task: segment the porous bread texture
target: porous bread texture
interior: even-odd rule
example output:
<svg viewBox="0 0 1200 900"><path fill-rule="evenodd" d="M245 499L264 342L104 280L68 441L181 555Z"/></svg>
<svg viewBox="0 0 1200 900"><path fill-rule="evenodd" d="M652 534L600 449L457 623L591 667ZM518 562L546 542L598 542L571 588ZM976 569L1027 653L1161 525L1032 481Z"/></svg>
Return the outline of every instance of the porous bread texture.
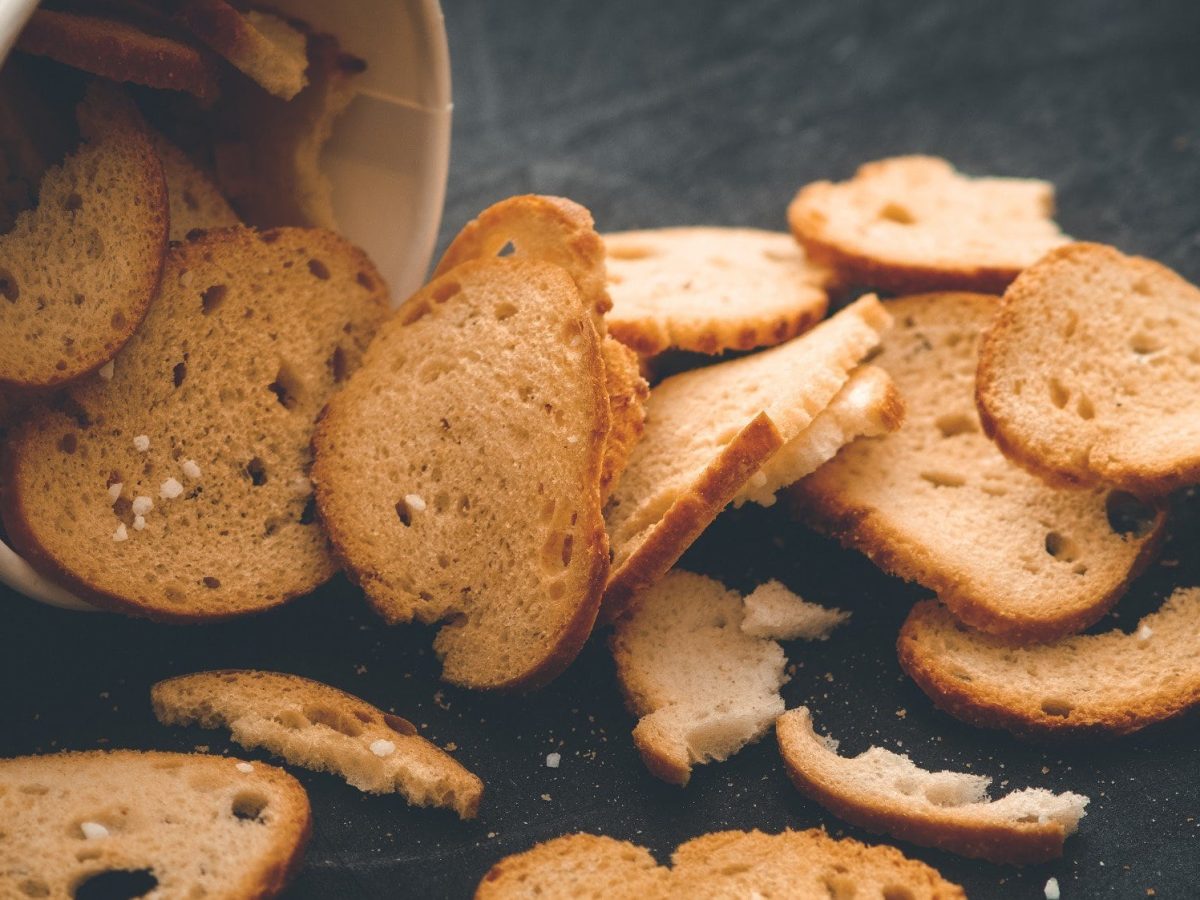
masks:
<svg viewBox="0 0 1200 900"><path fill-rule="evenodd" d="M864 164L848 182L815 181L800 190L787 209L791 230L812 259L835 270L841 283L864 285L892 293L949 290L1000 292L1024 269L1049 250L1069 240L1053 221L1054 187L1045 181L1013 178L974 178L962 175L943 159L925 156L901 156Z"/></svg>
<svg viewBox="0 0 1200 900"><path fill-rule="evenodd" d="M829 302L825 289L829 270L808 260L791 235L749 228L681 227L606 234L608 285L614 306L607 317L611 334L643 355L654 355L671 347L712 354L731 349L745 350L781 343L810 328L824 317Z"/></svg>
<svg viewBox="0 0 1200 900"><path fill-rule="evenodd" d="M0 818L4 823L4 840L0 842L0 894L6 897L73 897L87 888L100 894L105 872L147 873L157 883L149 897L276 897L298 868L312 828L308 795L294 778L274 766L206 755L119 750L67 753L0 760Z"/></svg>
<svg viewBox="0 0 1200 900"><path fill-rule="evenodd" d="M610 640L619 682L631 710L640 717L632 737L647 767L657 777L674 784L687 785L693 765L724 760L764 734L785 708L779 690L786 681L784 651L774 640L748 633L743 627L743 598L713 579L674 569L655 585L636 595L628 613L618 620ZM835 623L826 624L818 636L823 636Z"/></svg>
<svg viewBox="0 0 1200 900"><path fill-rule="evenodd" d="M650 392L644 436L635 446L624 474L606 507L605 516L614 553L612 573L605 595L605 615L612 619L626 606L631 595L662 577L723 508L731 502L774 453L806 429L846 383L852 370L877 345L891 318L876 298L867 295L797 339L759 353L676 375L661 382Z"/></svg>
<svg viewBox="0 0 1200 900"><path fill-rule="evenodd" d="M154 88L185 91L206 103L215 99L219 92L219 70L216 59L198 48L169 35L153 34L133 23L102 17L42 9L38 9L27 21L17 40L17 50L44 57L116 82L129 82Z"/></svg>
<svg viewBox="0 0 1200 900"><path fill-rule="evenodd" d="M1042 788L1025 788L991 801L988 796L991 777L945 770L933 772L918 767L909 757L875 746L852 758L837 755L837 740L816 735L809 710L802 706L785 713L776 721L776 736L788 774L796 788L849 823L902 840L996 863L1029 864L1061 857L1065 838L1074 833L1090 799L1073 791L1057 794Z"/></svg>
<svg viewBox="0 0 1200 900"><path fill-rule="evenodd" d="M212 177L165 137L157 132L151 131L151 141L162 164L168 196L170 224L169 236L171 241L182 242L198 231L240 225L241 221L220 191Z"/></svg>
<svg viewBox="0 0 1200 900"><path fill-rule="evenodd" d="M337 230L331 183L320 167L320 154L333 132L334 123L357 94L357 77L367 66L361 59L342 52L336 39L328 34L313 34L308 37L308 84L290 100L281 100L255 84L248 84L228 98L225 111L226 125L234 139L217 143L214 148L217 180L223 192L246 222L261 227L284 226L313 226Z"/></svg>
<svg viewBox="0 0 1200 900"><path fill-rule="evenodd" d="M42 389L60 386L87 375L111 359L137 329L158 291L167 243L169 213L163 172L145 126L131 102L112 87L94 85L80 105L80 120L86 142L60 165L49 168L42 179L37 207L20 213L12 230L0 236L0 359L0 385L16 389Z"/></svg>
<svg viewBox="0 0 1200 900"><path fill-rule="evenodd" d="M198 38L273 95L289 101L308 83L305 74L308 64L306 51L307 35L279 16L268 12L251 9L242 12L223 0L186 0L178 13L179 17Z"/></svg>
<svg viewBox="0 0 1200 900"><path fill-rule="evenodd" d="M1097 244L1077 243L1052 251L1020 275L1004 295L1001 309L981 340L976 396L983 427L1007 456L1050 482L1068 486L1114 485L1141 495L1159 495L1200 481L1200 290L1163 265Z"/></svg>
<svg viewBox="0 0 1200 900"><path fill-rule="evenodd" d="M428 740L419 735L413 723L330 686L294 675L250 670L218 670L175 677L155 684L151 692L155 714L162 724L229 728L234 741L247 748L264 747L295 765L342 775L351 786L368 793L401 793L411 805L448 807L465 820L476 816L483 788L481 780Z"/></svg>
<svg viewBox="0 0 1200 900"><path fill-rule="evenodd" d="M600 342L572 278L560 267L534 259L491 258L465 262L410 297L379 332L361 368L331 403L316 433L314 477L320 511L337 552L376 610L389 622L444 623L434 643L447 680L477 688L531 687L552 679L575 657L591 630L608 566L608 547L600 511L599 486L610 419Z"/></svg>
<svg viewBox="0 0 1200 900"><path fill-rule="evenodd" d="M742 488L732 501L735 508L749 501L768 507L774 505L779 491L815 471L834 457L842 447L859 438L877 437L900 428L904 415L903 399L886 371L875 366L864 365L857 368L826 408L819 413L810 425L780 448Z"/></svg>
<svg viewBox="0 0 1200 900"><path fill-rule="evenodd" d="M741 900L758 897L852 897L856 900L965 900L965 893L927 864L908 859L893 847L865 845L849 838L837 840L818 829L767 834L757 831L728 831L705 834L681 844L672 856L672 867L657 866L647 850L629 842L587 834L575 834L553 839L501 860L488 871L476 890L476 900L611 898L619 900L659 900L663 898L700 898L704 900Z"/></svg>
<svg viewBox="0 0 1200 900"><path fill-rule="evenodd" d="M916 604L901 630L897 648L901 666L942 709L963 720L985 727L1001 727L1023 736L1054 737L1128 734L1200 706L1200 587L1178 588L1159 610L1142 618L1132 634L1116 629L1100 634L1075 636L1053 643L1022 647L964 628L945 608L931 600Z"/></svg>
<svg viewBox="0 0 1200 900"><path fill-rule="evenodd" d="M959 618L975 627L1023 641L1051 639L1080 629L1097 620L1118 598L1134 575L1147 563L1162 533L1163 513L1147 507L1137 512L1141 520L1123 524L1124 506L1137 507L1133 499L1098 489L1083 491L1055 490L1006 459L981 431L973 400L977 341L998 307L994 297L971 294L932 294L904 298L887 304L897 323L872 362L888 372L906 401L905 425L887 436L850 443L836 458L790 489L788 496L803 519L865 553L886 571L932 588Z"/></svg>
<svg viewBox="0 0 1200 900"><path fill-rule="evenodd" d="M607 501L627 466L632 450L644 432L645 406L649 396L649 387L642 375L637 355L633 350L610 336L605 336L600 347L605 368L605 382L610 406L611 426L605 448L601 481L601 502Z"/></svg>
<svg viewBox="0 0 1200 900"><path fill-rule="evenodd" d="M240 228L214 231L170 251L160 297L139 330L114 361L110 379L96 376L31 412L12 435L7 454L2 517L14 546L31 564L95 604L131 614L172 621L214 620L263 610L317 587L336 570L312 506L310 442L316 418L333 391L357 366L367 343L387 311L386 286L363 253L334 234L317 230L285 229L262 233Z"/></svg>
<svg viewBox="0 0 1200 900"><path fill-rule="evenodd" d="M777 580L772 580L758 586L744 598L741 631L750 636L775 640L792 640L800 638L811 640L826 640L835 627L849 620L850 613L821 606L802 599Z"/></svg>

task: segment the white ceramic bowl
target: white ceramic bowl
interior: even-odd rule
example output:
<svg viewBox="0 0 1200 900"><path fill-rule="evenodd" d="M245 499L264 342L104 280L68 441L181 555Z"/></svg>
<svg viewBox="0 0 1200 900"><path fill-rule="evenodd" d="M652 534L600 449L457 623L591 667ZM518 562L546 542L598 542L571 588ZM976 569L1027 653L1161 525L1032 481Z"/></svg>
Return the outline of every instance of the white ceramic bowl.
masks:
<svg viewBox="0 0 1200 900"><path fill-rule="evenodd" d="M369 62L360 82L360 93L339 120L321 162L333 185L334 208L342 234L368 251L391 288L393 303L399 303L422 284L433 252L443 206L449 159L451 104L449 56L442 12L436 0L272 0L270 5L304 19L320 30L337 35L344 48ZM0 580L35 600L68 609L94 610L69 592L38 574L9 547L0 541ZM6 58L23 24L37 5L37 0L0 0L0 61Z"/></svg>

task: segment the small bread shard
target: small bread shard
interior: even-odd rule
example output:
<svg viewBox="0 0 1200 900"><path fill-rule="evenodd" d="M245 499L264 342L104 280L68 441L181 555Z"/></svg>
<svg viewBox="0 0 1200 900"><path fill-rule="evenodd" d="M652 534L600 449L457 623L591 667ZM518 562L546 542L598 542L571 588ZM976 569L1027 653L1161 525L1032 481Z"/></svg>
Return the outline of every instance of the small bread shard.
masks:
<svg viewBox="0 0 1200 900"><path fill-rule="evenodd" d="M931 772L918 767L909 757L875 746L852 758L837 755L837 740L816 735L809 710L803 706L783 714L776 723L776 737L789 776L798 790L849 823L921 846L928 846L1000 864L1024 864L1044 862L1062 856L1064 839L1075 832L1090 799L1072 791L1059 794L1040 788L1027 788L990 800L987 793L992 780L986 776L948 771Z"/></svg>
<svg viewBox="0 0 1200 900"><path fill-rule="evenodd" d="M146 891L162 897L270 898L279 895L299 867L311 832L310 804L302 786L288 773L267 764L206 755L121 750L66 753L0 760L0 817L4 822L4 840L0 842L0 895L11 897L138 896Z"/></svg>
<svg viewBox="0 0 1200 900"><path fill-rule="evenodd" d="M913 900L965 900L965 892L928 865L905 857L893 847L865 845L852 839L835 840L819 829L768 834L757 831L729 831L709 833L683 843L672 856L672 867L659 866L645 848L613 838L582 833L559 837L503 859L491 868L477 887L475 900L662 900L685 897L706 900L764 897L824 898L828 896L887 899L901 896Z"/></svg>
<svg viewBox="0 0 1200 900"><path fill-rule="evenodd" d="M605 614L610 619L620 614L633 594L663 576L697 537L781 447L806 430L833 399L890 324L890 316L874 296L866 296L798 338L763 352L676 375L661 382L650 392L644 435L634 448L621 481L606 507L606 520L614 553L613 568L605 599Z"/></svg>
<svg viewBox="0 0 1200 900"><path fill-rule="evenodd" d="M1011 459L1050 482L1070 486L1114 485L1142 496L1156 496L1200 481L1200 290L1163 265L1096 244L1077 243L1052 251L1024 272L1005 293L1001 310L983 336L979 354L977 401L984 429Z"/></svg>
<svg viewBox="0 0 1200 900"><path fill-rule="evenodd" d="M866 286L893 294L958 290L1000 293L1024 269L1051 249L1069 241L1053 221L1054 186L1039 180L1011 178L973 178L960 174L946 160L925 156L902 156L864 164L848 182L813 182L799 191L787 210L791 230L811 259L834 270L840 283Z"/></svg>
<svg viewBox="0 0 1200 900"><path fill-rule="evenodd" d="M271 94L284 100L290 100L306 86L308 61L306 52L307 38L306 33L274 13L252 9L242 12L223 0L185 0L177 15L193 34Z"/></svg>
<svg viewBox="0 0 1200 900"><path fill-rule="evenodd" d="M566 270L538 259L523 257L474 259L454 267L410 298L380 330L361 368L331 402L314 439L318 507L336 551L375 609L389 622L444 623L434 643L447 680L477 688L533 687L552 679L575 657L591 631L608 567L608 546L601 515L600 483L610 418L601 343L574 281Z"/></svg>
<svg viewBox="0 0 1200 900"><path fill-rule="evenodd" d="M13 228L0 237L0 369L0 385L19 390L57 387L86 376L111 360L137 329L158 292L168 236L168 206L163 172L146 127L131 102L111 86L94 85L78 110L85 141L62 165L49 168L42 179L37 207L20 213Z"/></svg>
<svg viewBox="0 0 1200 900"><path fill-rule="evenodd" d="M214 620L265 610L314 589L337 570L312 505L310 444L315 422L333 390L355 370L365 347L387 311L387 290L365 254L335 235L318 230L288 229L261 233L239 228L213 231L170 251L159 300L111 367L32 411L11 434L0 513L15 548L35 567L96 605L171 622Z"/></svg>
<svg viewBox="0 0 1200 900"><path fill-rule="evenodd" d="M1022 736L1063 737L1127 734L1181 714L1200 705L1200 588L1180 588L1155 612L1143 617L1131 634L1118 628L1101 634L1073 636L1054 643L1022 647L964 628L944 607L931 600L916 604L901 630L898 645L900 664L939 707L959 718L984 727L1001 727Z"/></svg>
<svg viewBox="0 0 1200 900"><path fill-rule="evenodd" d="M828 303L825 287L830 272L809 260L790 234L743 228L686 227L612 233L603 237L608 251L608 286L614 305L607 318L611 334L643 355L654 355L670 348L715 354L732 349L746 350L783 343L811 327L824 317Z"/></svg>
<svg viewBox="0 0 1200 900"><path fill-rule="evenodd" d="M897 323L872 362L888 372L906 401L906 424L891 434L850 444L833 460L788 490L791 503L805 521L862 551L885 570L934 590L957 616L974 627L1023 641L1052 639L1086 627L1104 614L1153 555L1162 533L1165 514L1126 495L1099 489L1072 491L1054 489L1006 459L981 431L974 401L976 349L981 331L990 323L998 306L994 297L975 294L932 294L905 298L887 303Z"/></svg>
<svg viewBox="0 0 1200 900"><path fill-rule="evenodd" d="M802 599L777 580L772 580L758 586L744 598L744 613L740 627L743 633L755 637L781 641L798 639L815 640L826 640L834 628L848 620L850 613L821 606Z"/></svg>
<svg viewBox="0 0 1200 900"><path fill-rule="evenodd" d="M483 783L448 754L418 734L416 728L407 720L380 710L358 698L321 683L293 675L263 671L225 670L182 675L155 684L151 691L155 715L166 725L199 725L207 728L228 727L235 742L249 749L263 747L297 766L340 774L352 786L369 793L401 793L411 805L448 807L465 820L476 816L483 788Z"/></svg>

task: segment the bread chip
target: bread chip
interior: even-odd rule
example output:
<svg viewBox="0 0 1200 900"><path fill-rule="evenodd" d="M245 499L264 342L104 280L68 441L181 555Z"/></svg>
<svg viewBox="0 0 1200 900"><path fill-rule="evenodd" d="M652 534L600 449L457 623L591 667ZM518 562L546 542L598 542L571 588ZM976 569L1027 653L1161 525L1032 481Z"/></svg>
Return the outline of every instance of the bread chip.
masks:
<svg viewBox="0 0 1200 900"><path fill-rule="evenodd" d="M156 683L151 692L156 717L166 725L228 726L235 741L246 748L264 747L296 766L339 774L351 785L367 793L400 793L414 806L441 806L453 809L465 820L476 816L483 788L482 781L421 735L411 723L330 686L294 675L250 670L220 670L180 676Z"/></svg>
<svg viewBox="0 0 1200 900"><path fill-rule="evenodd" d="M277 15L253 9L242 12L223 0L186 0L177 15L198 38L273 95L284 100L291 100L307 83L305 72L308 66L306 50L307 38L305 33Z"/></svg>
<svg viewBox="0 0 1200 900"><path fill-rule="evenodd" d="M645 356L673 348L713 354L732 349L746 350L781 343L810 328L824 317L828 302L825 287L829 271L809 261L791 235L754 229L694 227L623 232L606 235L609 289L614 303L607 322L613 335Z"/></svg>
<svg viewBox="0 0 1200 900"><path fill-rule="evenodd" d="M948 771L931 772L920 768L906 756L875 746L852 758L837 755L837 740L816 735L808 708L801 707L783 714L776 723L776 735L788 774L797 789L847 822L906 841L997 863L1023 864L1041 862L1061 857L1065 838L1076 830L1089 798L1072 792L1057 794L1042 788L1020 789L993 801L986 794L992 780L986 776Z"/></svg>
<svg viewBox="0 0 1200 900"><path fill-rule="evenodd" d="M957 617L978 628L1022 640L1050 639L1080 629L1097 620L1120 596L1129 582L1151 558L1161 536L1165 516L1159 511L1105 490L1057 491L1008 461L981 431L973 402L977 339L998 308L994 297L970 294L934 294L904 298L887 304L897 323L872 363L890 372L908 408L905 426L890 435L851 443L832 461L790 489L788 496L803 519L867 554L885 570L938 592Z"/></svg>
<svg viewBox="0 0 1200 900"><path fill-rule="evenodd" d="M813 261L832 267L843 284L863 285L894 293L946 290L1002 291L1021 270L1067 239L1053 221L1054 187L1045 181L1011 178L973 178L961 175L946 160L924 156L903 156L864 164L848 182L817 181L800 189L788 209L790 227Z"/></svg>
<svg viewBox="0 0 1200 900"><path fill-rule="evenodd" d="M0 895L11 897L139 896L152 890L155 897L193 897L264 898L278 896L299 866L312 828L307 794L294 778L273 766L205 755L120 750L67 753L0 760L0 817L4 822L4 840L0 842Z"/></svg>
<svg viewBox="0 0 1200 900"><path fill-rule="evenodd" d="M931 600L916 604L902 628L898 645L901 666L937 705L961 719L985 727L1002 727L1020 735L1048 737L1127 734L1200 706L1200 588L1179 588L1157 611L1142 618L1132 634L1116 629L1100 634L1074 636L1055 643L1022 647L966 629L943 607Z"/></svg>
<svg viewBox="0 0 1200 900"><path fill-rule="evenodd" d="M1102 245L1078 243L1055 250L1024 272L1005 294L1002 308L981 341L976 397L984 429L1010 458L1053 483L1077 486L1111 484L1142 495L1157 495L1200 482L1200 290L1164 266Z"/></svg>

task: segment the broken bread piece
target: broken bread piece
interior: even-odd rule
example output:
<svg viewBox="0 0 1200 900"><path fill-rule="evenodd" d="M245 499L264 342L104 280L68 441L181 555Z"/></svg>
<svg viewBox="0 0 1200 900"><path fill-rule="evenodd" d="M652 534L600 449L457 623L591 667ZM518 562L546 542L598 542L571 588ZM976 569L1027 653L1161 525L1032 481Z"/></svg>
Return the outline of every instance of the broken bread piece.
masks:
<svg viewBox="0 0 1200 900"><path fill-rule="evenodd" d="M724 760L763 735L785 708L779 690L787 680L784 670L787 658L779 644L767 637L754 636L744 628L743 597L712 579L675 569L656 584L635 596L627 614L617 621L610 643L621 687L631 710L640 717L632 737L648 769L657 777L674 784L687 785L693 765Z"/></svg>
<svg viewBox="0 0 1200 900"><path fill-rule="evenodd" d="M13 545L33 566L95 605L170 622L216 620L266 609L316 588L337 570L314 512L308 471L313 424L336 386L354 371L371 336L387 312L387 290L365 254L335 235L318 230L286 229L262 233L243 228L213 231L170 251L161 294L140 328L107 370L32 411L11 434L0 513Z"/></svg>
<svg viewBox="0 0 1200 900"><path fill-rule="evenodd" d="M1075 832L1090 799L1072 791L1059 794L1040 788L1022 789L991 801L986 794L992 779L981 775L920 769L909 757L875 746L852 758L837 755L837 740L816 735L809 710L803 706L783 714L776 723L777 740L789 777L798 790L849 823L906 841L996 863L1023 864L1043 862L1062 856L1064 839Z"/></svg>
<svg viewBox="0 0 1200 900"><path fill-rule="evenodd" d="M607 505L606 519L614 554L612 573L605 595L605 616L611 620L621 613L634 593L661 578L728 503L734 499L777 451L808 428L839 392L859 363L879 342L891 319L876 297L867 295L800 337L766 351L669 377L650 391L644 436L633 448L628 467Z"/></svg>
<svg viewBox="0 0 1200 900"><path fill-rule="evenodd" d="M889 435L848 444L835 459L789 489L789 499L805 521L862 551L885 570L935 590L956 616L974 627L1024 641L1051 639L1087 627L1108 610L1155 551L1164 523L1163 512L1106 490L1068 491L1052 488L1006 459L981 431L973 400L977 342L998 308L995 297L954 293L912 296L887 304L897 323L872 363L887 371L904 397L907 411L905 425Z"/></svg>
<svg viewBox="0 0 1200 900"><path fill-rule="evenodd" d="M833 896L883 900L965 900L965 892L928 865L907 858L893 847L866 845L848 838L837 840L818 829L768 834L757 831L728 831L705 834L681 844L672 855L672 867L659 866L645 848L613 838L582 833L560 837L500 860L487 872L476 891L475 900L577 900L662 900L687 897L702 900L766 897L824 898Z"/></svg>
<svg viewBox="0 0 1200 900"><path fill-rule="evenodd" d="M964 177L943 159L925 156L902 156L864 164L848 182L818 181L799 190L787 212L792 232L812 259L833 269L841 283L867 286L891 293L954 290L1000 292L1024 269L1051 249L1069 241L1053 221L1054 191L1050 183L1032 179Z"/></svg>
<svg viewBox="0 0 1200 900"><path fill-rule="evenodd" d="M19 390L54 388L93 372L109 361L135 332L158 292L168 237L168 205L163 171L145 125L132 103L111 86L93 85L80 105L79 116L85 142L61 164L45 171L36 208L21 212L12 230L0 236L0 336L0 386Z"/></svg>
<svg viewBox="0 0 1200 900"><path fill-rule="evenodd" d="M593 625L608 567L608 547L600 508L600 479L610 420L601 343L573 279L564 269L535 258L471 259L432 281L396 311L372 344L363 366L333 399L316 433L313 475L321 515L336 551L375 609L389 622L443 623L434 644L447 680L475 688L531 687L551 680L578 654Z"/></svg>
<svg viewBox="0 0 1200 900"><path fill-rule="evenodd" d="M782 343L812 327L825 316L828 302L825 286L830 272L809 260L790 234L744 228L680 227L605 234L608 263L608 285L614 306L607 317L611 334L643 355L654 355L671 348L714 354L733 349L745 350Z"/></svg>
<svg viewBox="0 0 1200 900"><path fill-rule="evenodd" d="M253 9L241 11L223 0L185 0L177 15L197 37L271 94L284 100L290 100L305 87L308 62L306 48L308 35L276 14Z"/></svg>
<svg viewBox="0 0 1200 900"><path fill-rule="evenodd" d="M5 838L0 843L0 895L7 897L99 897L120 896L266 898L280 894L299 867L311 832L311 811L305 790L292 776L273 766L208 755L118 750L65 753L0 760L0 813L5 823Z"/></svg>
<svg viewBox="0 0 1200 900"><path fill-rule="evenodd" d="M808 640L826 640L834 628L849 620L850 613L821 606L802 599L777 580L772 580L758 586L744 598L744 614L740 626L743 633L755 637L782 641L802 638Z"/></svg>
<svg viewBox="0 0 1200 900"><path fill-rule="evenodd" d="M335 688L298 676L264 671L222 670L179 676L154 684L151 694L155 713L162 724L229 728L234 741L246 748L265 748L295 765L342 775L350 785L368 793L400 793L413 806L443 806L455 810L463 820L476 816L483 788L481 780L421 735L410 721L378 709L360 699Z"/></svg>
<svg viewBox="0 0 1200 900"><path fill-rule="evenodd" d="M1101 634L1073 636L1054 643L1022 647L964 628L945 608L932 600L917 603L903 625L898 642L899 663L936 705L959 718L982 727L1001 727L1023 736L1054 737L1128 734L1200 706L1200 588L1178 588L1159 610L1142 618L1132 634L1116 629Z"/></svg>
<svg viewBox="0 0 1200 900"><path fill-rule="evenodd" d="M1127 256L1108 246L1080 243L1054 250L1024 272L1005 293L1001 309L981 340L976 397L983 427L1008 457L1052 483L1070 486L1113 485L1140 495L1156 496L1200 481L1200 290L1166 267L1147 259Z"/></svg>

